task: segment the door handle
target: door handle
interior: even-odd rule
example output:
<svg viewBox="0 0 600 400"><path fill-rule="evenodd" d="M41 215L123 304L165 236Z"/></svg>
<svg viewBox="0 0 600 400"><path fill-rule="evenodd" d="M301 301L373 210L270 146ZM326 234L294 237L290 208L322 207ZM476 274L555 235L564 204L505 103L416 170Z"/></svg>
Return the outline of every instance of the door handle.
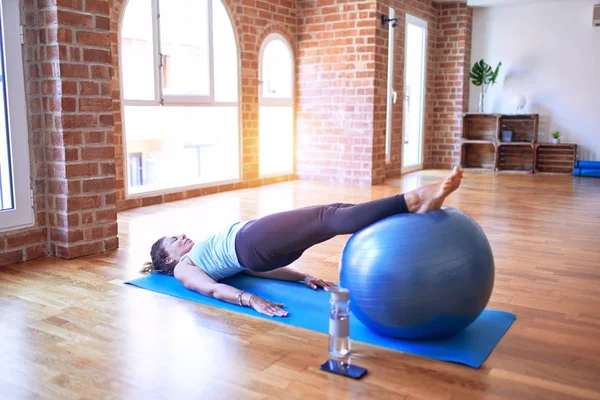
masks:
<svg viewBox="0 0 600 400"><path fill-rule="evenodd" d="M405 140L404 143L405 144L409 144L409 140Z"/></svg>

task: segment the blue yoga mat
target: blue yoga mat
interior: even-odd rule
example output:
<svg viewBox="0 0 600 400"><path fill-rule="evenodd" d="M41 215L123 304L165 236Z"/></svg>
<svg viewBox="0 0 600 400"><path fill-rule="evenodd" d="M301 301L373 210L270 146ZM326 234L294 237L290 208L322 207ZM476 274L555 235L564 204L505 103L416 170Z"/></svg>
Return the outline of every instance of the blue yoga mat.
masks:
<svg viewBox="0 0 600 400"><path fill-rule="evenodd" d="M328 334L329 314L329 293L322 290L315 291L299 283L271 280L239 274L221 282L255 294L272 301L286 304L285 308L289 313L287 317L274 318L263 315L252 309L220 301L189 290L173 277L157 274L151 274L125 283L146 289L220 308ZM462 332L455 336L441 340L413 341L401 340L380 335L371 331L356 318L350 318L350 335L352 340L403 352L439 360L464 364L471 367L479 368L496 346L515 319L516 315L503 311L485 310L475 322Z"/></svg>
<svg viewBox="0 0 600 400"><path fill-rule="evenodd" d="M580 168L574 168L573 174L574 176L589 177L600 177L600 169Z"/></svg>
<svg viewBox="0 0 600 400"><path fill-rule="evenodd" d="M594 169L582 168L580 172L580 176L585 177L600 177L600 169Z"/></svg>
<svg viewBox="0 0 600 400"><path fill-rule="evenodd" d="M575 167L581 168L584 169L593 169L600 170L600 161L581 160L577 160L575 163Z"/></svg>

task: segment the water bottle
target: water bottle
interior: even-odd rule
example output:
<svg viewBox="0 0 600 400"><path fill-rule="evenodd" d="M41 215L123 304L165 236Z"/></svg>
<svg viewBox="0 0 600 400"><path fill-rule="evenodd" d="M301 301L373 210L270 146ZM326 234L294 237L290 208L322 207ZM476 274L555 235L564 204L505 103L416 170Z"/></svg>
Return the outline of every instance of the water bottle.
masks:
<svg viewBox="0 0 600 400"><path fill-rule="evenodd" d="M326 290L331 293L330 304L329 335L329 354L331 358L344 362L348 361L351 353L349 320L350 316L350 308L349 289L335 287L331 288L327 287Z"/></svg>

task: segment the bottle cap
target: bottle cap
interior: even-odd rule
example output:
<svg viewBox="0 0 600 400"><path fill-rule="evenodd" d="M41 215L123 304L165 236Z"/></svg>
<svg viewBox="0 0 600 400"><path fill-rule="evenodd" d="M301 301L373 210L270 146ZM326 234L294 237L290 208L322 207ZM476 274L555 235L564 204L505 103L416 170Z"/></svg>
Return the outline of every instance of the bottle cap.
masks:
<svg viewBox="0 0 600 400"><path fill-rule="evenodd" d="M331 300L338 302L344 301L348 301L349 299L349 290L345 288L335 287L325 287L325 290L331 293Z"/></svg>

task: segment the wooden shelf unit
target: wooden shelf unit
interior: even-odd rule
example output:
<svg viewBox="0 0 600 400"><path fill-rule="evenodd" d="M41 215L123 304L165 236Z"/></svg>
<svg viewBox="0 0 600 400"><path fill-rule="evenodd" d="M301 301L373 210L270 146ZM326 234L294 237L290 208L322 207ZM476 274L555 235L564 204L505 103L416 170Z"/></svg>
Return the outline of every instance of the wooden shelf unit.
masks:
<svg viewBox="0 0 600 400"><path fill-rule="evenodd" d="M535 173L569 174L573 174L574 166L577 156L577 145L568 143L561 144L545 143L538 143L535 147Z"/></svg>
<svg viewBox="0 0 600 400"><path fill-rule="evenodd" d="M496 166L496 171L505 171L531 173L534 173L534 149L535 145L524 143L500 143L498 146Z"/></svg>
<svg viewBox="0 0 600 400"><path fill-rule="evenodd" d="M539 116L538 114L528 114L524 115L503 115L499 117L500 129L497 138L498 142L507 143L528 143L533 144L537 143ZM502 131L509 130L513 132L512 138L512 142L502 142Z"/></svg>
<svg viewBox="0 0 600 400"><path fill-rule="evenodd" d="M498 135L500 119L501 115L497 114L465 114L463 117L463 124L462 139L468 141L475 141L496 142Z"/></svg>
<svg viewBox="0 0 600 400"><path fill-rule="evenodd" d="M461 146L461 164L464 169L479 170L494 170L496 163L496 143L483 141L474 142L464 141Z"/></svg>
<svg viewBox="0 0 600 400"><path fill-rule="evenodd" d="M463 117L463 128L461 140L461 164L464 169L504 172L535 173L535 159L538 134L539 114L520 114L516 115L496 114L466 113ZM513 132L511 142L502 142L502 133L505 129Z"/></svg>

